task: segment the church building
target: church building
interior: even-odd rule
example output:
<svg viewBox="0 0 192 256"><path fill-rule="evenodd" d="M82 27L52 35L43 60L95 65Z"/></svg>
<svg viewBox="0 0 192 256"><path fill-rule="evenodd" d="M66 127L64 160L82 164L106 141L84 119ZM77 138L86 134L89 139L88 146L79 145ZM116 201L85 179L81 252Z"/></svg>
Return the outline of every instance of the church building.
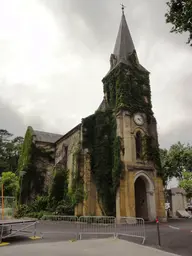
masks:
<svg viewBox="0 0 192 256"><path fill-rule="evenodd" d="M165 212L164 189L162 179L162 172L159 153L159 149L157 129L157 123L152 109L151 92L149 77L149 71L144 68L140 63L126 20L125 15L123 10L119 29L115 45L114 50L110 57L110 69L103 79L103 89L104 93L103 100L99 107L94 114L83 119L81 123L64 135L53 134L34 130L30 126L25 134L32 134L32 142L36 148L48 148L52 155L53 159L43 163L46 168L44 182L48 184L51 180L51 169L56 166L61 166L69 171L68 184L70 190L76 191L76 196L82 188L84 195L83 199L79 199L75 207L75 212L76 216L83 215L99 216L104 215L115 215L118 219L122 216L142 217L146 220L154 221L157 216L161 219L165 219ZM40 193L40 191L33 191L34 195ZM24 179L29 174L25 173ZM32 190L32 185L29 186Z"/></svg>

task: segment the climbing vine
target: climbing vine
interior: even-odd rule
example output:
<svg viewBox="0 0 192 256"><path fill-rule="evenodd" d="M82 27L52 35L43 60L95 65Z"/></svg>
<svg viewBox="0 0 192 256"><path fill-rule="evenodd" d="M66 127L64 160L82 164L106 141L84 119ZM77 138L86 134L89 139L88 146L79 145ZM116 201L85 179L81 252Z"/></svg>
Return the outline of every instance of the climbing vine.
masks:
<svg viewBox="0 0 192 256"><path fill-rule="evenodd" d="M33 137L34 133L32 127L28 127L26 132L18 165L18 171L20 178L20 192L19 190L20 203L27 203L33 200L36 195L39 194L43 195L47 191L44 191L44 183L47 170L47 164L53 163L54 159L54 151L50 148L43 148L37 147L33 141Z"/></svg>
<svg viewBox="0 0 192 256"><path fill-rule="evenodd" d="M19 159L18 168L19 172L23 171L27 171L30 167L32 158L32 151L33 135L33 131L32 127L28 127L28 128L25 135L24 142L22 146L21 154Z"/></svg>
<svg viewBox="0 0 192 256"><path fill-rule="evenodd" d="M151 99L151 92L150 87L149 74L143 67L137 68L135 67L135 63L132 64L134 65L129 67L126 65L121 63L118 67L111 72L109 76L108 76L103 79L104 87L104 92L107 97L107 101L110 107L114 109L116 113L120 110L128 110L131 115L137 112L145 113L147 118L148 125L150 126L152 123L153 115ZM147 161L153 161L157 170L159 176L162 173L160 160L159 147L158 143L149 132L149 134L143 137L144 146L143 158ZM134 62L133 55L130 60Z"/></svg>
<svg viewBox="0 0 192 256"><path fill-rule="evenodd" d="M149 82L149 75L146 71L142 71L138 69L134 68L128 68L128 66L124 64L120 64L117 68L112 71L109 76L108 76L103 79L104 87L104 92L107 96L107 100L110 107L114 109L117 113L121 109L128 110L132 114L139 112L145 112L149 122L151 114L153 115L152 109L151 98L151 92Z"/></svg>
<svg viewBox="0 0 192 256"><path fill-rule="evenodd" d="M119 137L115 137L113 147L113 156L114 154L113 163L112 176L113 184L113 188L116 195L117 190L119 187L120 183L120 179L123 178L123 174L124 174L123 170L124 170L123 162L121 160L121 150L122 152L121 145L121 138Z"/></svg>
<svg viewBox="0 0 192 256"><path fill-rule="evenodd" d="M103 208L103 214L111 215L115 213L115 201L116 191L117 187L120 182L121 173L122 169L121 168L120 149L119 138L116 138L116 121L112 110L109 109L104 112L98 111L95 114L88 117L83 120L83 147L88 149L91 157L91 170L93 179L96 185L97 190L98 194L99 200L102 204Z"/></svg>
<svg viewBox="0 0 192 256"><path fill-rule="evenodd" d="M153 113L152 109L150 83L149 82L149 74L143 67L139 66L135 69L136 61L133 55L130 60L133 62L133 66L128 67L127 65L121 63L114 69L103 79L104 91L108 105L108 109L103 112L99 111L83 120L83 147L89 150L91 157L91 166L92 176L96 185L98 194L106 213L110 215L114 213L115 198L116 192L120 184L120 181L123 176L124 168L121 158L121 154L123 153L121 138L116 136L116 121L115 114L122 110L127 110L132 115L137 112L141 112L146 114L147 120L149 127L152 123ZM159 150L157 141L149 134L143 137L143 160L153 162L160 176L161 173L161 165L159 155Z"/></svg>
<svg viewBox="0 0 192 256"><path fill-rule="evenodd" d="M68 191L68 170L64 169L63 167L58 165L54 168L53 179L49 193L49 197L50 199L54 199L57 202L64 200L66 198Z"/></svg>
<svg viewBox="0 0 192 256"><path fill-rule="evenodd" d="M86 195L85 195L83 183L83 179L81 171L81 167L82 159L83 156L81 152L81 149L78 147L73 154L72 159L72 183L70 191L69 189L69 194L73 202L74 207L80 203L82 203Z"/></svg>
<svg viewBox="0 0 192 256"><path fill-rule="evenodd" d="M143 150L142 154L143 156L143 160L150 161L152 161L154 164L157 171L157 173L160 177L162 174L162 170L160 158L160 154L158 145L154 138L152 136L144 135L142 139L143 143Z"/></svg>

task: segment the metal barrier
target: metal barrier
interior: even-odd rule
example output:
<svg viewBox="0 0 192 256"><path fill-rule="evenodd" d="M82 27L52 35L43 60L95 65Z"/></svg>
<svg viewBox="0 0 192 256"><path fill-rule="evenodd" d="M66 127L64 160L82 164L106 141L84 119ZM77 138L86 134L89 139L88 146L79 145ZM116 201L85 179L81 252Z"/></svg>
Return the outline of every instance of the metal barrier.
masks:
<svg viewBox="0 0 192 256"><path fill-rule="evenodd" d="M120 236L119 235L132 237L141 238L143 239L142 244L144 244L146 237L145 227L145 223L143 218L126 217L122 217L117 221L116 226L116 237Z"/></svg>
<svg viewBox="0 0 192 256"><path fill-rule="evenodd" d="M82 239L82 235L87 234L91 235L95 234L100 235L111 235L115 237L116 231L116 220L114 217L106 216L98 217L100 216L81 216L79 219L79 237L80 241Z"/></svg>
<svg viewBox="0 0 192 256"><path fill-rule="evenodd" d="M57 226L57 230L54 231L54 227L51 231L40 232L42 238L43 238L45 234L70 234L75 235L75 238L78 239L78 217L74 216L66 216L50 215L47 215L43 216L42 220L49 220L53 222L55 225L58 221L59 231Z"/></svg>
<svg viewBox="0 0 192 256"><path fill-rule="evenodd" d="M48 216L43 216L42 220L51 220L54 225L58 223L59 230L54 231L54 227L51 232L41 232L43 238L43 234L74 234L76 238L81 240L83 235L110 235L115 238L119 236L125 236L138 238L142 238L142 244L144 244L146 237L145 228L145 224L144 219L140 218L130 217L121 217L118 221L115 217L105 216L84 216L78 217L72 216L68 216L46 215Z"/></svg>

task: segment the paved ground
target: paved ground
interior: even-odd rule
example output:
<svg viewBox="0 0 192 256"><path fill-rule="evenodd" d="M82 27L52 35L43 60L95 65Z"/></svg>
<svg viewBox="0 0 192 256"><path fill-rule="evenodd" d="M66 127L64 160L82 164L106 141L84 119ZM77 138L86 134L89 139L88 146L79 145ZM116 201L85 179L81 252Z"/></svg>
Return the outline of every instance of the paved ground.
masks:
<svg viewBox="0 0 192 256"><path fill-rule="evenodd" d="M0 250L2 256L10 256L14 255L25 256L35 256L33 255L50 256L54 255L57 256L88 256L104 256L108 255L113 256L137 255L148 256L172 256L177 255L165 252L152 248L139 245L125 241L116 239L97 239L99 240L79 241L73 243L67 242L43 243L36 244L35 246L30 244L10 246L11 247L2 247Z"/></svg>
<svg viewBox="0 0 192 256"><path fill-rule="evenodd" d="M164 224L160 224L161 244L162 245L161 249L184 256L192 256L192 219L187 220L173 220L168 223ZM38 248L39 244L66 241L76 238L75 233L75 227L71 229L67 228L65 223L59 222L42 222L38 225L37 234L40 237L40 231L47 232L51 231L53 234L45 234L43 239L33 241L27 238L15 238L9 239L10 245L27 244L36 244L34 248ZM157 230L155 224L146 224L146 230L147 238L145 244L147 246L153 247L157 247ZM123 238L123 239L136 242L137 243L141 243L141 239L129 238ZM63 234L58 232L63 232L63 230L71 230L71 234ZM85 235L83 239L95 238L95 236ZM0 252L3 248L4 250L12 246L2 247L0 249ZM97 236L97 238L103 238L107 236ZM80 242L71 243L74 245Z"/></svg>

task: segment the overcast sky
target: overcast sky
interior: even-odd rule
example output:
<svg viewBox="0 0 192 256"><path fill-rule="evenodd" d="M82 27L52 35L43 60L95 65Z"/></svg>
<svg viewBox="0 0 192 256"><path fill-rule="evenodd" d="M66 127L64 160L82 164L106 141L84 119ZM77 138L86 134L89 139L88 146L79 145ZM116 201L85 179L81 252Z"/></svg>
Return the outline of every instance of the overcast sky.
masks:
<svg viewBox="0 0 192 256"><path fill-rule="evenodd" d="M103 86L101 81L109 69L109 58L113 50L121 18L120 0L0 0L0 128L8 130L16 135L24 135L27 126L30 125L35 129L63 134L80 122L82 118L94 112L102 100L103 96ZM165 23L166 0L125 0L124 3L127 7L125 13L127 20L139 58L141 64L151 72L151 83L153 107L158 123L158 129L161 147L167 147L179 140L183 142L191 142L192 124L191 106L192 102L191 86L192 76L192 49L186 43L188 35L180 35L170 34L170 25Z"/></svg>

